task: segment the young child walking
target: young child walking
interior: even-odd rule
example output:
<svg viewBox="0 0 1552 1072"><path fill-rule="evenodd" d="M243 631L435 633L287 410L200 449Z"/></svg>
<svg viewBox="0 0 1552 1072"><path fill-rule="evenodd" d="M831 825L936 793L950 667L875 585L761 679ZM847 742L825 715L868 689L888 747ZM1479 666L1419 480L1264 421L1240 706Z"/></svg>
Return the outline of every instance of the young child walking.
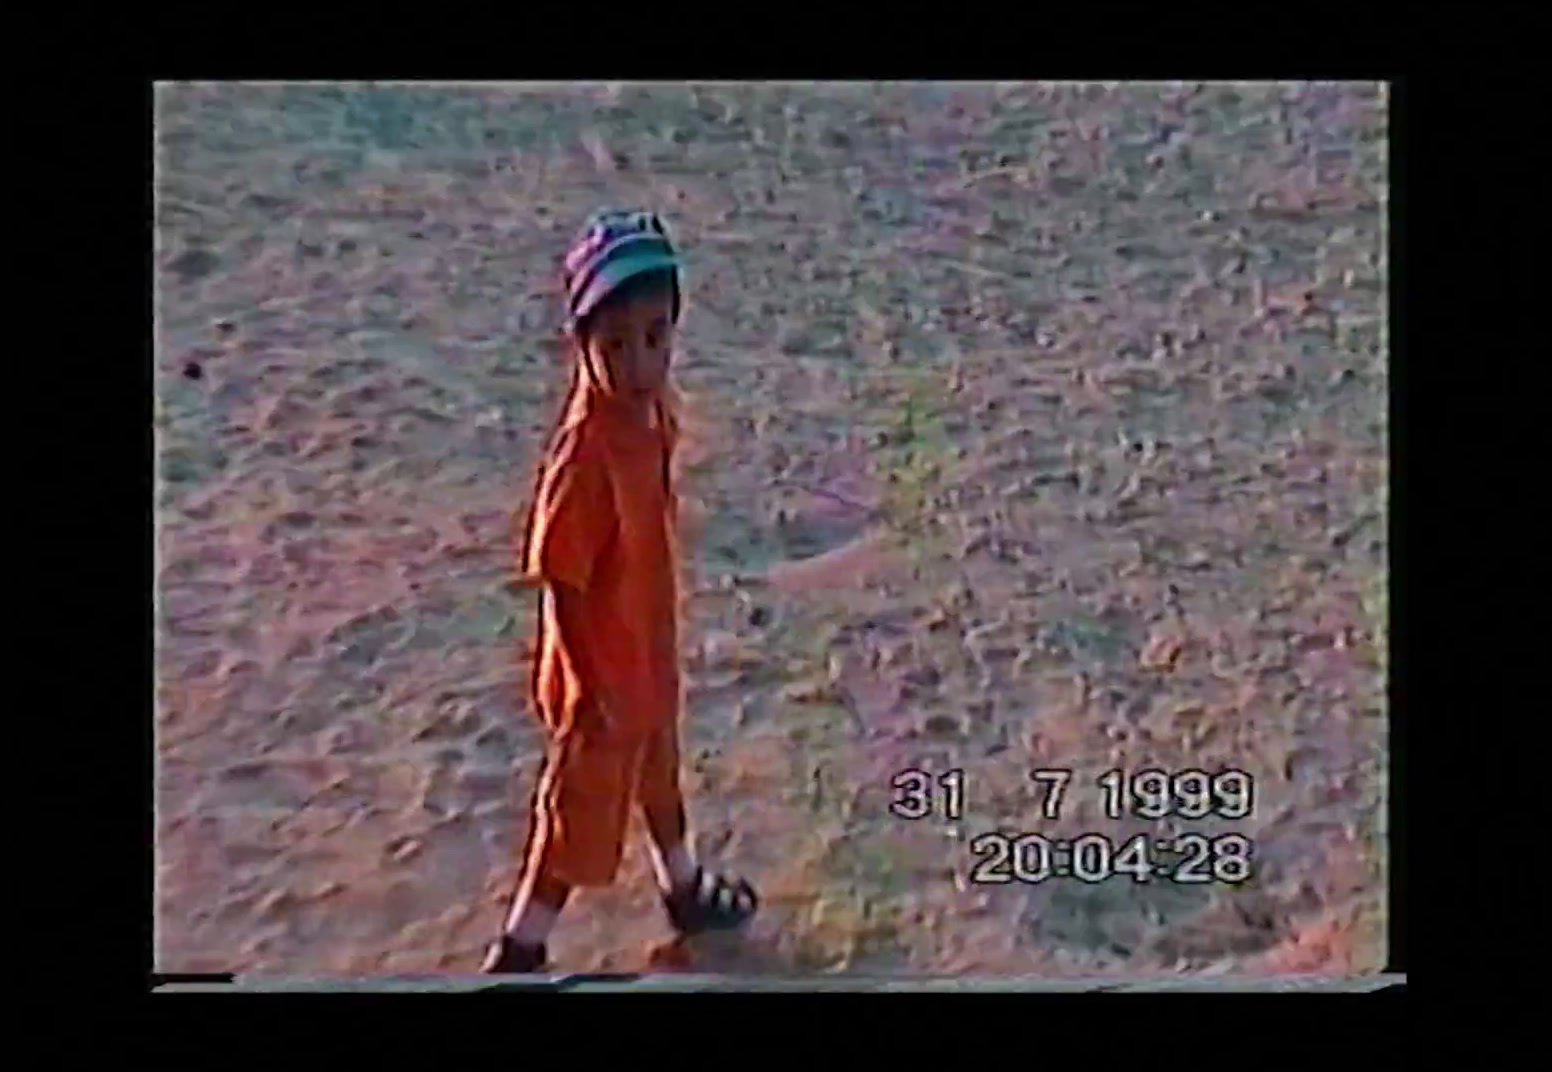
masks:
<svg viewBox="0 0 1552 1072"><path fill-rule="evenodd" d="M632 808L639 808L649 832L654 869L669 922L681 934L737 927L755 913L758 896L747 881L707 872L694 857L679 780L678 726L681 694L678 660L677 497L671 479L677 427L667 375L682 302L679 262L663 223L652 213L600 212L590 219L566 257L563 270L572 356L571 388L541 468L521 547L520 575L542 590L531 699L548 735L547 752L530 807L529 830L515 896L501 937L491 946L481 970L488 974L545 971L547 938L574 888L607 886L615 879Z"/></svg>

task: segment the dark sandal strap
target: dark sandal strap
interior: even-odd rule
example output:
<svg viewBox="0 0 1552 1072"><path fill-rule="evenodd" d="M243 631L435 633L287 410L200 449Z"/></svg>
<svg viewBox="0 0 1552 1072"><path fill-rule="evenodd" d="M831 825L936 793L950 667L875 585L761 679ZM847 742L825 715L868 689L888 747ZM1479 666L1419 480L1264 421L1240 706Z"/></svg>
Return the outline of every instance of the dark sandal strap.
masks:
<svg viewBox="0 0 1552 1072"><path fill-rule="evenodd" d="M730 879L723 875L711 873L701 868L693 887L695 901L702 910L725 916L747 916L757 908L758 898L752 886L743 878Z"/></svg>
<svg viewBox="0 0 1552 1072"><path fill-rule="evenodd" d="M488 974L529 973L545 971L548 958L546 946L524 946L517 943L509 936L503 936L488 949L481 971Z"/></svg>

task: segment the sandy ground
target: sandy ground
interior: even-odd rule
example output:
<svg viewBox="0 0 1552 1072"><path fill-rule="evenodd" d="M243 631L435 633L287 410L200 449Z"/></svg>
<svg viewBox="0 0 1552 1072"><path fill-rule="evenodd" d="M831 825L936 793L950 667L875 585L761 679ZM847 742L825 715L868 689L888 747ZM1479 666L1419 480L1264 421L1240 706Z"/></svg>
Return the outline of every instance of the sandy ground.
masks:
<svg viewBox="0 0 1552 1072"><path fill-rule="evenodd" d="M648 204L666 213L688 255L689 304L677 374L693 402L686 490L702 521L687 569L687 779L702 854L753 876L768 904L747 938L668 947L638 844L616 889L582 897L561 924L551 952L565 970L695 965L699 970L1097 974L1359 972L1383 961L1385 99L1374 85L921 86L163 86L157 94L158 968L293 973L469 971L499 924L541 744L522 695L532 602L509 591L512 515L526 505L537 444L560 398L556 261L579 219L599 204ZM1179 828L1251 837L1257 870L1248 884L971 882L976 837L989 831L1168 835ZM1106 819L1094 780L1108 768L1243 769L1256 780L1255 813L1239 823ZM891 776L907 768L965 771L963 816L909 821L889 814ZM1033 767L1075 772L1060 816L1043 817Z"/></svg>

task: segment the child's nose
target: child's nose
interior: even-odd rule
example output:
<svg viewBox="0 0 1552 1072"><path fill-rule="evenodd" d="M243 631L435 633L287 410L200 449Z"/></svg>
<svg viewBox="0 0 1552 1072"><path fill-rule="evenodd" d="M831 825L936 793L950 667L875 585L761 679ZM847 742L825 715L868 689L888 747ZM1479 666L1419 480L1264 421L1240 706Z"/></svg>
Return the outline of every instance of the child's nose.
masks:
<svg viewBox="0 0 1552 1072"><path fill-rule="evenodd" d="M630 346L629 358L633 364L639 367L645 367L656 361L658 349L645 339L639 339L632 342Z"/></svg>

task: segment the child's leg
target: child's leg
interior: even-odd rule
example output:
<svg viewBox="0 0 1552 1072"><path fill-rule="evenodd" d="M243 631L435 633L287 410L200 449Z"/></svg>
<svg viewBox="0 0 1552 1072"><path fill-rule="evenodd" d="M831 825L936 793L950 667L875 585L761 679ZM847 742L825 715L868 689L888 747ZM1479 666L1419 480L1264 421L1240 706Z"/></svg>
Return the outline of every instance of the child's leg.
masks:
<svg viewBox="0 0 1552 1072"><path fill-rule="evenodd" d="M481 969L483 973L505 974L534 972L544 969L548 960L547 939L570 893L570 887L536 873L521 882L513 901L501 939L490 947Z"/></svg>
<svg viewBox="0 0 1552 1072"><path fill-rule="evenodd" d="M649 833L651 861L659 887L665 894L684 887L696 880L698 869L689 841L686 811L679 783L679 760L677 732L655 734L642 752L637 779L637 798Z"/></svg>
<svg viewBox="0 0 1552 1072"><path fill-rule="evenodd" d="M546 940L574 887L608 885L613 879L621 858L629 805L632 750L618 743L570 733L557 740L548 753L532 801L528 835L518 889L506 921L502 941L490 949L485 971L533 971L544 962Z"/></svg>
<svg viewBox="0 0 1552 1072"><path fill-rule="evenodd" d="M542 947L571 893L571 886L558 878L553 868L555 815L554 808L554 784L559 774L558 753L547 756L530 803L530 818L518 885L504 928L504 934L518 944L531 947Z"/></svg>
<svg viewBox="0 0 1552 1072"><path fill-rule="evenodd" d="M748 919L756 909L759 899L747 881L707 873L696 861L690 848L685 808L679 784L679 761L677 726L671 726L646 743L637 774L637 795L650 836L654 867L671 922L682 933L736 927Z"/></svg>

